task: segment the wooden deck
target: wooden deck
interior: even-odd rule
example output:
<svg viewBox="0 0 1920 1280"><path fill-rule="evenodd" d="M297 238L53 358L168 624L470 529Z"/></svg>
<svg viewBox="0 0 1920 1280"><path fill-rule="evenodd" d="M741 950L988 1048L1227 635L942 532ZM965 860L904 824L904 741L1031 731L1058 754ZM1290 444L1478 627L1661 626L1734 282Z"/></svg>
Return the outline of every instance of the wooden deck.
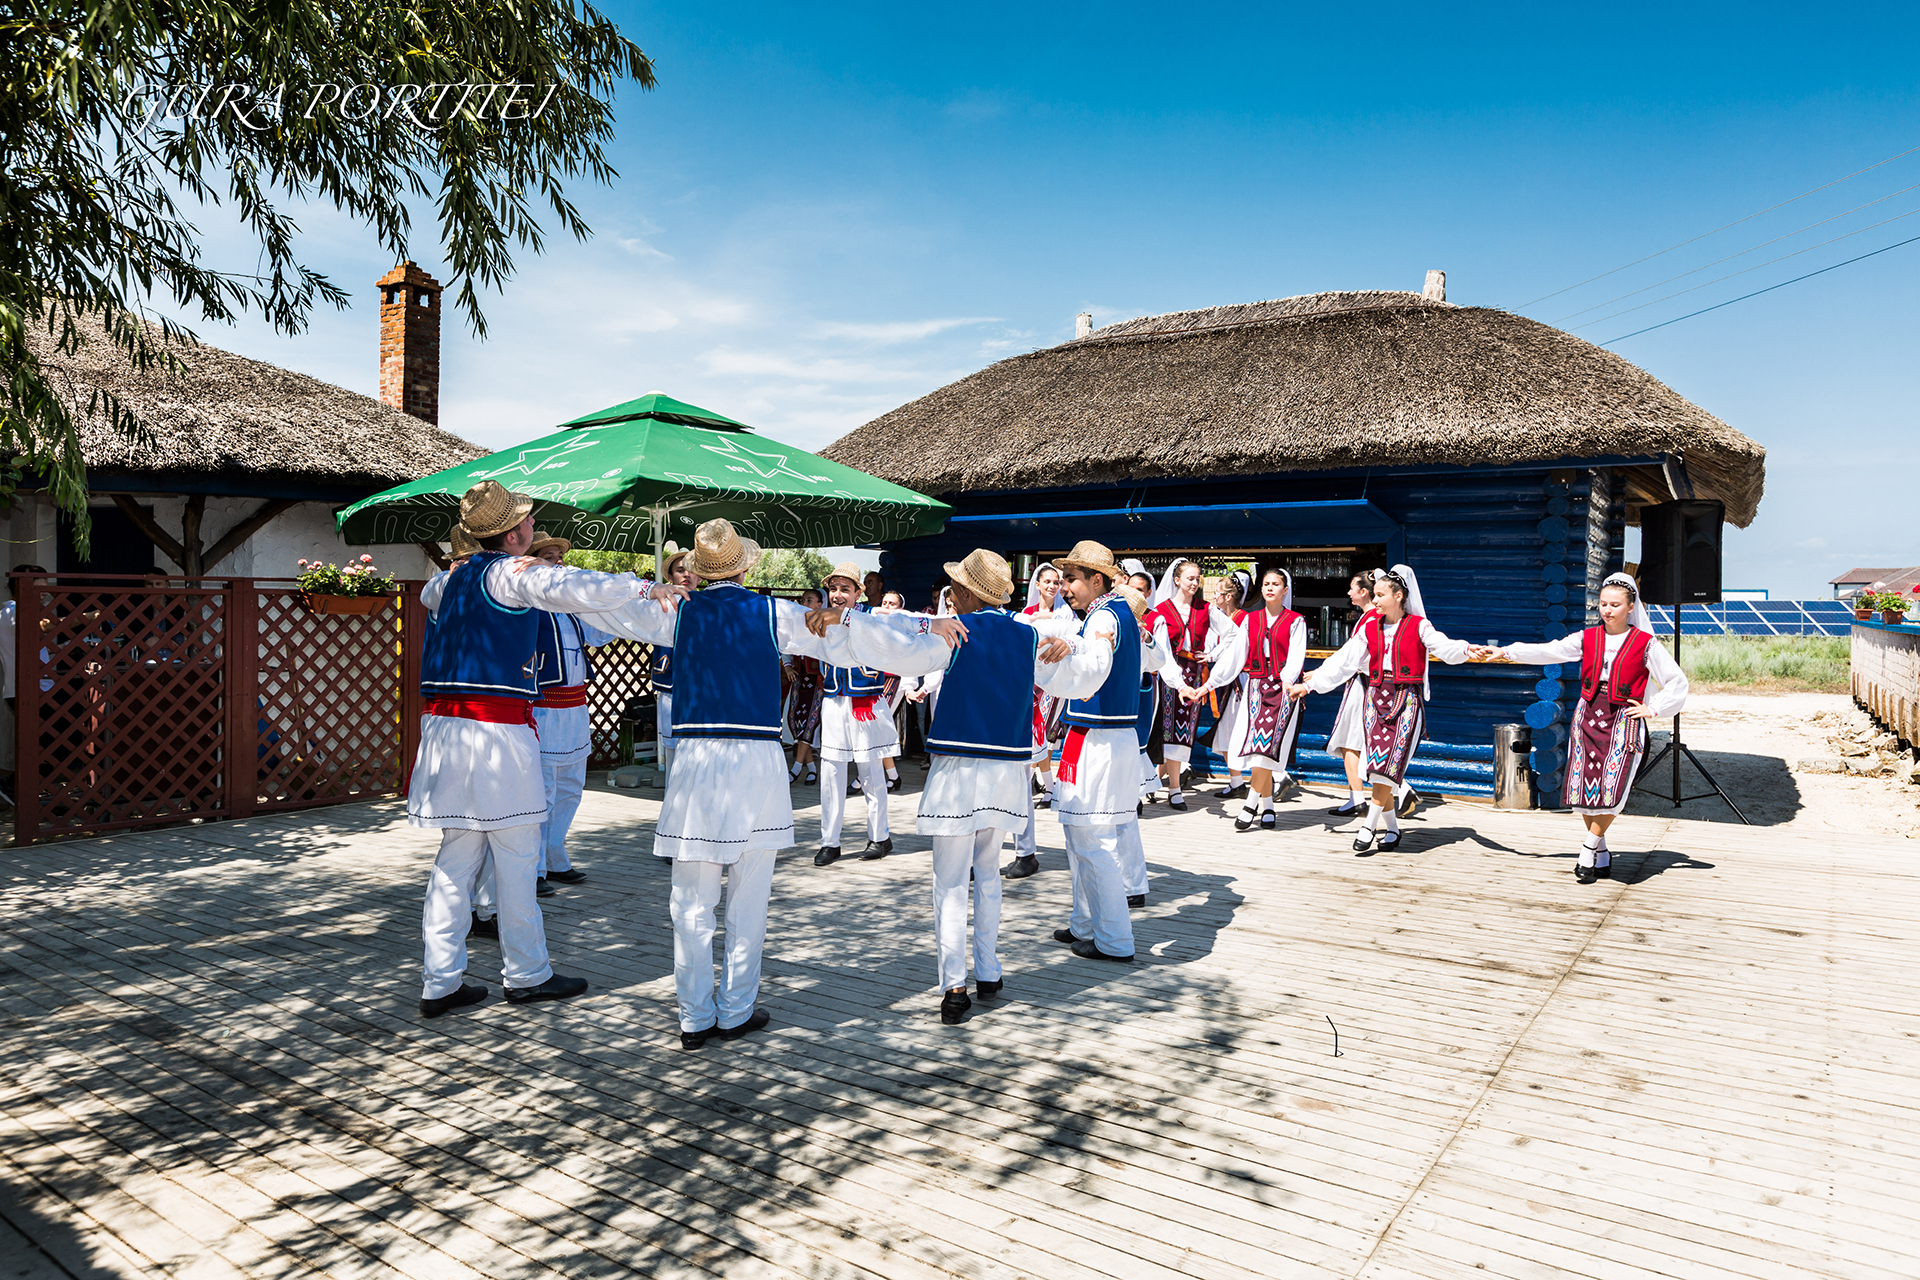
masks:
<svg viewBox="0 0 1920 1280"><path fill-rule="evenodd" d="M4 884L6 1006L0 1014L0 1242L8 1276L766 1276L1085 1280L1320 1276L1444 1280L1463 1277L1910 1278L1920 1273L1920 955L1915 852L1830 831L1626 817L1615 829L1616 882L1575 886L1571 819L1450 804L1420 814L1397 855L1360 859L1323 825L1323 799L1284 807L1281 833L1235 835L1216 809L1149 818L1152 905L1135 916L1142 959L1130 969L1075 959L1050 939L1069 897L1057 826L1043 821L1044 875L1009 886L1002 946L1008 998L953 1029L937 1024L923 840L900 835L892 860L811 867L812 808L776 878L763 1000L775 1017L769 1033L687 1054L676 1047L664 868L647 854L653 794L589 792L575 856L593 877L545 906L555 961L595 984L585 1000L516 1010L499 1002L492 943L475 947L492 1001L429 1023L416 1017L419 893L435 843L385 803L11 852ZM911 795L894 798L896 822L910 827Z"/></svg>

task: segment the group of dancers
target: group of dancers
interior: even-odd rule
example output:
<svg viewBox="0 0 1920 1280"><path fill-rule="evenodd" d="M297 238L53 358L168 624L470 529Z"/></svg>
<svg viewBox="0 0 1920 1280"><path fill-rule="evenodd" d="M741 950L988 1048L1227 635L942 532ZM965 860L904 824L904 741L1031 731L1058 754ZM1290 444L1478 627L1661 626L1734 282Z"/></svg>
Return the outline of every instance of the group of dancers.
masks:
<svg viewBox="0 0 1920 1280"><path fill-rule="evenodd" d="M536 900L546 879L567 877L563 825L579 795L565 775L572 739L550 713L585 706L583 649L617 636L653 645L661 721L672 752L652 852L669 860L680 1044L688 1049L754 1032L770 1019L756 1003L775 855L795 842L784 735L811 748L821 781L821 867L838 859L849 763L860 770L872 856L892 851L881 760L896 749L887 681L907 681L929 708L929 767L915 829L929 838L940 1020L951 1025L1004 988L997 943L1003 879L1031 873L1036 790L1050 803L1062 829L1073 890L1067 920L1053 937L1085 959L1124 965L1135 957L1131 909L1145 904L1146 870L1139 829L1153 723L1165 735L1158 776L1174 800L1192 749L1200 702L1218 696L1227 759L1248 780L1236 831L1270 828L1305 695L1343 692L1332 748L1351 753L1349 813L1364 812L1353 846L1367 855L1399 847L1399 793L1424 730L1430 660L1580 663L1583 677L1564 795L1587 829L1574 876L1583 885L1610 874L1605 830L1623 806L1646 747L1645 721L1682 705L1687 682L1648 626L1630 577L1614 574L1600 592L1601 625L1545 645L1475 646L1446 637L1428 619L1413 570L1401 564L1356 578L1370 603L1346 644L1306 674L1306 631L1285 569L1267 569L1246 609L1201 599L1199 565L1177 559L1158 583L1089 540L1037 571L1017 613L1008 561L983 548L944 566L950 583L935 613L872 606L853 565L835 566L814 606L757 595L743 585L761 550L724 520L706 522L655 583L565 566L531 527L531 501L486 481L463 498L461 535L475 550L422 592L432 620L422 667L428 706L408 804L410 822L444 831L422 911L426 958L420 1011L430 1017L487 998L485 986L465 981L466 941L483 899L496 918L506 999L520 1003L577 996L587 983L552 972ZM725 884L726 952L716 981L712 943ZM819 689L818 706L791 697L801 660ZM995 865L1009 836L1020 855L1007 869ZM540 764L559 754L551 782Z"/></svg>

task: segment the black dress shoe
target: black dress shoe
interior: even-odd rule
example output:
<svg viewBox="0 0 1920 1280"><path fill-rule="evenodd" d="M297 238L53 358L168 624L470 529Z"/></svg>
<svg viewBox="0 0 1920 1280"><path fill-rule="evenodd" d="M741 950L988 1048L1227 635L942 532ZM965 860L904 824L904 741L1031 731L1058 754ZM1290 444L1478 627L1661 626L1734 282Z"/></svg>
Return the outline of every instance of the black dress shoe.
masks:
<svg viewBox="0 0 1920 1280"><path fill-rule="evenodd" d="M562 871L549 871L545 879L565 884L579 884L587 879L586 873L576 868L572 868Z"/></svg>
<svg viewBox="0 0 1920 1280"><path fill-rule="evenodd" d="M756 1008L747 1020L733 1027L716 1027L712 1033L713 1038L725 1040L736 1039L766 1027L770 1021L770 1012L763 1008Z"/></svg>
<svg viewBox="0 0 1920 1280"><path fill-rule="evenodd" d="M519 1004L568 999L587 992L588 985L587 979L563 976L556 973L540 984L529 988L504 987L504 994L510 1003Z"/></svg>
<svg viewBox="0 0 1920 1280"><path fill-rule="evenodd" d="M1610 863L1608 866L1595 868L1595 875L1596 879L1612 879Z"/></svg>
<svg viewBox="0 0 1920 1280"><path fill-rule="evenodd" d="M1043 809L1049 809L1052 805L1052 796L1044 793L1034 799L1034 806L1036 810Z"/></svg>
<svg viewBox="0 0 1920 1280"><path fill-rule="evenodd" d="M431 1018L440 1016L453 1009L480 1003L486 999L489 990L483 985L463 982L460 988L445 996L434 998L422 998L419 1002L419 1010L423 1017Z"/></svg>
<svg viewBox="0 0 1920 1280"><path fill-rule="evenodd" d="M1008 879L1016 879L1030 877L1038 872L1039 866L1037 855L1023 855L1017 857L1000 871L1002 876Z"/></svg>
<svg viewBox="0 0 1920 1280"><path fill-rule="evenodd" d="M1092 940L1078 940L1072 943L1071 950L1076 956L1119 963L1130 963L1135 958L1130 954L1122 956L1102 952Z"/></svg>
<svg viewBox="0 0 1920 1280"><path fill-rule="evenodd" d="M1357 852L1371 852L1375 833L1369 829L1364 829L1356 834L1353 840L1353 849Z"/></svg>
<svg viewBox="0 0 1920 1280"><path fill-rule="evenodd" d="M546 877L539 877L536 881L536 897L542 897L553 896L557 891L549 882Z"/></svg>
<svg viewBox="0 0 1920 1280"><path fill-rule="evenodd" d="M979 998L984 1000L997 998L1003 989L1004 980L976 980L976 992Z"/></svg>
<svg viewBox="0 0 1920 1280"><path fill-rule="evenodd" d="M1418 809L1423 799L1415 789L1409 787L1398 803L1397 816L1404 818L1413 815Z"/></svg>
<svg viewBox="0 0 1920 1280"><path fill-rule="evenodd" d="M1277 826L1277 815L1273 810L1262 811L1259 820L1259 824L1263 831L1274 831Z"/></svg>
<svg viewBox="0 0 1920 1280"><path fill-rule="evenodd" d="M1574 877L1577 883L1583 885L1593 884L1597 877L1595 868L1577 865L1574 869Z"/></svg>
<svg viewBox="0 0 1920 1280"><path fill-rule="evenodd" d="M1136 806L1136 818L1144 816L1144 801L1137 801Z"/></svg>
<svg viewBox="0 0 1920 1280"><path fill-rule="evenodd" d="M468 935L496 939L499 935L498 918L494 917L483 919L474 914Z"/></svg>
<svg viewBox="0 0 1920 1280"><path fill-rule="evenodd" d="M822 846L816 852L813 859L814 865L818 867L825 867L833 864L841 855L841 846Z"/></svg>
<svg viewBox="0 0 1920 1280"><path fill-rule="evenodd" d="M1379 834L1376 841L1376 848L1378 852L1389 853L1397 850L1401 842L1401 833L1397 831L1388 831Z"/></svg>
<svg viewBox="0 0 1920 1280"><path fill-rule="evenodd" d="M1243 810L1241 814L1234 819L1234 829L1238 832L1244 832L1252 829L1256 822L1256 818Z"/></svg>
<svg viewBox="0 0 1920 1280"><path fill-rule="evenodd" d="M1217 794L1221 800L1229 800L1237 798L1243 798L1247 795L1248 783L1243 782L1226 786Z"/></svg>
<svg viewBox="0 0 1920 1280"><path fill-rule="evenodd" d="M869 840L864 850L860 856L861 860L879 860L889 855L893 850L893 843L890 837L880 841Z"/></svg>
<svg viewBox="0 0 1920 1280"><path fill-rule="evenodd" d="M1188 808L1184 792L1174 792L1169 795L1168 802L1171 808L1183 811Z"/></svg>
<svg viewBox="0 0 1920 1280"><path fill-rule="evenodd" d="M1133 894L1127 897L1127 906L1131 909L1137 909L1144 908L1146 904L1146 894Z"/></svg>
<svg viewBox="0 0 1920 1280"><path fill-rule="evenodd" d="M939 1012L942 1025L958 1025L972 1006L972 1002L965 990L961 989L944 993Z"/></svg>
<svg viewBox="0 0 1920 1280"><path fill-rule="evenodd" d="M1053 936L1054 940L1071 946L1077 945L1081 940L1068 929L1063 928L1054 931Z"/></svg>
<svg viewBox="0 0 1920 1280"><path fill-rule="evenodd" d="M1348 817L1362 812L1367 808L1366 800L1356 801L1350 798L1340 805L1329 811L1332 816Z"/></svg>
<svg viewBox="0 0 1920 1280"><path fill-rule="evenodd" d="M680 1031L680 1045L683 1050L696 1050L703 1046L707 1041L715 1036L718 1027L710 1027L697 1031Z"/></svg>

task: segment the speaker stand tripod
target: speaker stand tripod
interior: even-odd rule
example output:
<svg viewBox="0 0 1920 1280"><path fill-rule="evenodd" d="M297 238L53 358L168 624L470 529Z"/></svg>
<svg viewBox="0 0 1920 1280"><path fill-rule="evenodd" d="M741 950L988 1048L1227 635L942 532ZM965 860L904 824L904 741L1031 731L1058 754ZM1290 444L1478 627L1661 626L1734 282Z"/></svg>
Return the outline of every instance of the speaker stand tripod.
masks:
<svg viewBox="0 0 1920 1280"><path fill-rule="evenodd" d="M1636 790L1644 786L1662 760L1672 755L1671 795L1646 788L1653 794L1671 800L1674 807L1679 807L1683 802L1717 796L1726 803L1743 824L1752 825L1682 739L1679 713L1672 717L1670 741L1642 768ZM1683 794L1681 770L1683 756L1705 780L1711 790L1691 796ZM1681 605L1675 603L1674 608L1674 661L1679 664L1681 645Z"/></svg>

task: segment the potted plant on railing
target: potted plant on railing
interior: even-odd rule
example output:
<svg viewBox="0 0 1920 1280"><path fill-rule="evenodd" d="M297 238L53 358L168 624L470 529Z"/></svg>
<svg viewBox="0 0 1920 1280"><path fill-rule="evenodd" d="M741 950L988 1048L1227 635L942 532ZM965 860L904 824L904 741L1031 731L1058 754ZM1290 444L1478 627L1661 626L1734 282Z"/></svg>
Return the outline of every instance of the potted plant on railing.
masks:
<svg viewBox="0 0 1920 1280"><path fill-rule="evenodd" d="M396 582L390 574L380 574L370 555L364 555L341 566L303 559L298 562L301 571L297 583L304 608L311 614L337 614L368 615L383 611L397 594Z"/></svg>
<svg viewBox="0 0 1920 1280"><path fill-rule="evenodd" d="M1883 622L1889 625L1897 625L1905 622L1908 597L1898 591L1877 591L1865 598L1871 610L1879 613Z"/></svg>

